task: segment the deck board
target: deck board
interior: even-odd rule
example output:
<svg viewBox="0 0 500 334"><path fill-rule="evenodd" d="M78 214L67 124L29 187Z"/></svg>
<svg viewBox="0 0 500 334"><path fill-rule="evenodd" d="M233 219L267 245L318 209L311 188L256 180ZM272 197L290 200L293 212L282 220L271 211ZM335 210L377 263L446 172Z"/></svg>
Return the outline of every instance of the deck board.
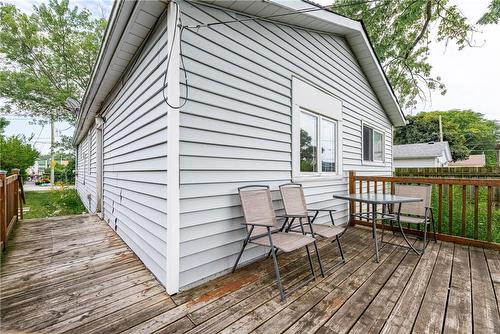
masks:
<svg viewBox="0 0 500 334"><path fill-rule="evenodd" d="M326 277L321 277L315 256L316 279L290 294L285 302L280 301L271 260L264 259L174 296L167 295L164 288L122 241L104 222L91 214L18 223L3 259L1 266L0 308L2 333L231 333L411 333L468 333L472 332L493 333L500 325L500 253L495 251L443 242L431 242L422 258L405 248L387 244L381 246L380 263L375 263L372 234L364 227L349 228L342 240L347 262L336 267L340 254L336 245L324 239L318 243L324 266L327 270ZM292 288L311 276L304 250L279 255L278 259L285 288ZM403 243L399 236L389 235L388 242Z"/></svg>

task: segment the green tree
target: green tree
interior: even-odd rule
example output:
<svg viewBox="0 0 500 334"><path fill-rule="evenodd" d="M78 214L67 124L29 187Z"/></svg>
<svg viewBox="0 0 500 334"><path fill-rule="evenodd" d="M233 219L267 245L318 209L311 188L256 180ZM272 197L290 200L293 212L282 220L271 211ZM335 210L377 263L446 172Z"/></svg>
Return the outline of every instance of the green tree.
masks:
<svg viewBox="0 0 500 334"><path fill-rule="evenodd" d="M488 11L482 16L478 22L478 23L482 25L491 24L496 24L499 22L500 18L500 0L492 0L492 1L488 7Z"/></svg>
<svg viewBox="0 0 500 334"><path fill-rule="evenodd" d="M468 110L452 110L448 111L423 112L413 116L408 116L408 126L395 129L394 143L399 144L422 143L435 141L439 141L439 116L442 116L443 132L443 139L449 142L451 152L454 160L460 160L467 159L470 154L480 154L484 152L486 156L488 165L494 165L496 161L495 149L496 143L500 138L500 126L498 122L486 119L482 114Z"/></svg>
<svg viewBox="0 0 500 334"><path fill-rule="evenodd" d="M66 110L65 103L68 98L81 99L86 87L99 49L106 24L104 19L94 18L88 9L79 10L78 7L70 8L68 0L51 0L46 4L35 6L32 14L28 15L10 4L0 4L0 97L5 98L7 102L2 111L19 114L31 117L62 120L74 122L76 116Z"/></svg>
<svg viewBox="0 0 500 334"><path fill-rule="evenodd" d="M10 123L6 118L0 116L0 136L4 136L3 135L5 129Z"/></svg>
<svg viewBox="0 0 500 334"><path fill-rule="evenodd" d="M24 136L13 136L6 138L2 135L0 138L0 169L10 172L14 168L19 168L25 181L27 174L26 169L32 166L40 153L31 145L27 142Z"/></svg>
<svg viewBox="0 0 500 334"><path fill-rule="evenodd" d="M472 35L476 30L473 24L469 23L456 5L452 5L449 0L391 0L369 1L336 0L332 7L334 11L355 19L362 19L382 65L403 107L414 107L418 99L425 100L431 91L437 90L442 94L446 94L446 88L441 77L430 74L432 67L428 60L428 56L432 37L431 28L436 32L436 41L454 42L459 49L473 45Z"/></svg>
<svg viewBox="0 0 500 334"><path fill-rule="evenodd" d="M106 25L106 19L93 17L89 10L69 7L69 0L49 0L47 4L36 5L31 15L21 12L14 4L0 4L0 97L7 99L0 111L31 117L44 119L51 123L51 156L55 148L54 122L64 120L73 124L77 116L66 109L66 101L70 98L81 101L91 74L103 36ZM51 174L51 183L55 177Z"/></svg>

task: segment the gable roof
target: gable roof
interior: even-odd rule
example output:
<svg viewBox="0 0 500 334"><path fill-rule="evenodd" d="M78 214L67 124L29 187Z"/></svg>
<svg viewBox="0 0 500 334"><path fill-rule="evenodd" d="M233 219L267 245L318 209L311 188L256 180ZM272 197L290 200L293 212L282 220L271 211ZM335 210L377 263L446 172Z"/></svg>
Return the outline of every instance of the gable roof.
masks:
<svg viewBox="0 0 500 334"><path fill-rule="evenodd" d="M400 106L370 42L365 27L361 21L356 21L335 13L309 1L301 0L235 1L220 0L202 1L206 5L213 5L247 15L262 19L271 19L270 16L281 15L272 19L273 21L341 36L346 39L359 64L386 113L394 126L404 126L406 121ZM167 5L161 1L140 1L136 2L120 0L116 0L94 70L83 99L75 127L74 142L78 144L92 124L102 104L115 85L119 82L127 67L165 9Z"/></svg>
<svg viewBox="0 0 500 334"><path fill-rule="evenodd" d="M444 141L445 142L441 142L419 143L415 144L393 145L393 159L400 159L429 158L433 158L442 156L444 152L447 161L451 161L452 159L451 153L448 142Z"/></svg>
<svg viewBox="0 0 500 334"><path fill-rule="evenodd" d="M479 154L475 155L470 155L468 159L464 160L460 160L453 162L448 165L451 167L482 167L486 165L486 159L484 154Z"/></svg>

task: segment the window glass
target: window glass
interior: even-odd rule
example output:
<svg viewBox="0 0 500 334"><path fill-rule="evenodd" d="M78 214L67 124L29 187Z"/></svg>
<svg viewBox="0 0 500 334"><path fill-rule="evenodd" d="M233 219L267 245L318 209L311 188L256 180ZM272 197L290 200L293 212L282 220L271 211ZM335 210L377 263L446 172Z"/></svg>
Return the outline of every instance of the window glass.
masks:
<svg viewBox="0 0 500 334"><path fill-rule="evenodd" d="M373 160L376 161L383 161L383 140L382 135L380 132L374 131L373 134Z"/></svg>
<svg viewBox="0 0 500 334"><path fill-rule="evenodd" d="M372 149L372 139L371 141L372 135L372 129L368 127L364 126L363 127L363 160L367 161L371 161L373 160Z"/></svg>
<svg viewBox="0 0 500 334"><path fill-rule="evenodd" d="M377 131L367 126L363 125L363 161L384 161L383 133Z"/></svg>
<svg viewBox="0 0 500 334"><path fill-rule="evenodd" d="M322 172L336 172L335 164L336 156L335 146L336 138L336 134L335 123L326 119L322 118L321 123L321 154Z"/></svg>
<svg viewBox="0 0 500 334"><path fill-rule="evenodd" d="M305 112L301 112L300 117L300 172L318 172L317 161L317 141L318 117Z"/></svg>

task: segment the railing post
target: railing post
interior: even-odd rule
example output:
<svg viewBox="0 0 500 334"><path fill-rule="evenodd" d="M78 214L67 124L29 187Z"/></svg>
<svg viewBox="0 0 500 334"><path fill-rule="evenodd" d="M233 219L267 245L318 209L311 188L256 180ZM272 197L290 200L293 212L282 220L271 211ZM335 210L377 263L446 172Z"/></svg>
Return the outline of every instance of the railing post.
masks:
<svg viewBox="0 0 500 334"><path fill-rule="evenodd" d="M355 188L356 184L356 172L354 171L349 171L349 194L355 194L356 190ZM354 223L355 205L356 204L352 201L351 200L349 204L350 208L350 217L349 221L352 226Z"/></svg>
<svg viewBox="0 0 500 334"><path fill-rule="evenodd" d="M14 203L13 203L15 210L16 217L16 221L19 221L20 216L19 213L20 200L19 191L20 170L21 169L12 169L11 171L13 175L17 175L17 179L15 183L14 181Z"/></svg>
<svg viewBox="0 0 500 334"><path fill-rule="evenodd" d="M1 183L0 192L0 236L1 252L5 249L6 244L7 226L7 222L6 191L7 187L6 180L6 172L1 170L0 171L0 185Z"/></svg>

